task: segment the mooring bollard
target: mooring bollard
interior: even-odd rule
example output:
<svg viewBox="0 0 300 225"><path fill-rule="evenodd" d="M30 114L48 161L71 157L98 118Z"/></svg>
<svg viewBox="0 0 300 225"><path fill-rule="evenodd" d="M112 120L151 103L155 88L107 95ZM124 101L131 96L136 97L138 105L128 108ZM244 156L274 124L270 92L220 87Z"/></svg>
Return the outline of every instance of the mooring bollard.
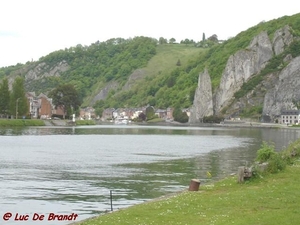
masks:
<svg viewBox="0 0 300 225"><path fill-rule="evenodd" d="M189 190L190 191L198 191L199 189L200 184L200 180L196 179L192 179L190 183Z"/></svg>

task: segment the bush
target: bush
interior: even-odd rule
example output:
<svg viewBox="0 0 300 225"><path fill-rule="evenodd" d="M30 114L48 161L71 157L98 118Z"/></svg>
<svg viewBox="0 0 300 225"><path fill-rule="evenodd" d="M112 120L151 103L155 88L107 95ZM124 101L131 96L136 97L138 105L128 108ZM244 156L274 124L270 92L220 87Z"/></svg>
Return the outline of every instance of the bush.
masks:
<svg viewBox="0 0 300 225"><path fill-rule="evenodd" d="M275 154L276 154L274 148L274 146L273 145L269 145L267 144L269 143L263 142L261 147L257 152L256 162L257 160L259 163L268 162L269 159Z"/></svg>
<svg viewBox="0 0 300 225"><path fill-rule="evenodd" d="M267 164L266 172L272 173L276 173L285 169L287 163L285 159L282 154L275 152L274 147L273 145L270 145L265 142L264 141L261 147L257 152L257 156L256 160L260 163L267 163Z"/></svg>
<svg viewBox="0 0 300 225"><path fill-rule="evenodd" d="M286 165L286 163L284 159L282 158L281 154L275 153L274 155L273 153L268 161L267 172L274 173L276 173L285 169Z"/></svg>
<svg viewBox="0 0 300 225"><path fill-rule="evenodd" d="M219 123L223 121L224 119L224 118L220 116L213 115L211 116L207 116L203 117L203 123Z"/></svg>
<svg viewBox="0 0 300 225"><path fill-rule="evenodd" d="M188 117L186 113L187 112L182 112L182 111L179 107L175 107L173 113L174 121L181 122L179 123L184 123L188 122Z"/></svg>

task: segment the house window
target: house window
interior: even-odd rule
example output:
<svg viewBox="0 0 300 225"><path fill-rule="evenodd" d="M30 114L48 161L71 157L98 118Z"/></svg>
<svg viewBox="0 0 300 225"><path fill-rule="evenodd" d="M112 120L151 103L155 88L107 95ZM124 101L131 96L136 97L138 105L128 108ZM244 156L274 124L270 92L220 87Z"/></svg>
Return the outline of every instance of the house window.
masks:
<svg viewBox="0 0 300 225"><path fill-rule="evenodd" d="M294 119L298 118L296 117L295 115Z"/></svg>
<svg viewBox="0 0 300 225"><path fill-rule="evenodd" d="M290 124L292 124L292 120L290 120Z"/></svg>
<svg viewBox="0 0 300 225"><path fill-rule="evenodd" d="M285 118L285 116L282 117Z"/></svg>
<svg viewBox="0 0 300 225"><path fill-rule="evenodd" d="M285 123L285 120L283 120L283 123Z"/></svg>
<svg viewBox="0 0 300 225"><path fill-rule="evenodd" d="M290 120L292 117L293 116L290 116Z"/></svg>

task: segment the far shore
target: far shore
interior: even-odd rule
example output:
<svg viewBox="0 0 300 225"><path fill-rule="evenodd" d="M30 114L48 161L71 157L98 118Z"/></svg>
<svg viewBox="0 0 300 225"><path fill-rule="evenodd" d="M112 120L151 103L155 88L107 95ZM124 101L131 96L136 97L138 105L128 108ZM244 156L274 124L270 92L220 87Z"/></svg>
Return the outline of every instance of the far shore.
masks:
<svg viewBox="0 0 300 225"><path fill-rule="evenodd" d="M289 128L296 129L300 127L296 127L288 125L275 123L271 123L251 122L241 120L239 121L226 121L219 123L197 123L193 124L189 123L181 123L174 121L169 122L165 121L151 122L132 122L127 125L133 125L157 126L171 126L194 127L218 127L241 128L285 128L285 129ZM54 126L79 126L86 125L90 126L97 125L115 125L111 122L93 121L95 120L85 121L80 121L80 123L76 122L76 123L69 120L51 120L29 119L0 119L0 127L10 127L33 126L45 126L49 127Z"/></svg>

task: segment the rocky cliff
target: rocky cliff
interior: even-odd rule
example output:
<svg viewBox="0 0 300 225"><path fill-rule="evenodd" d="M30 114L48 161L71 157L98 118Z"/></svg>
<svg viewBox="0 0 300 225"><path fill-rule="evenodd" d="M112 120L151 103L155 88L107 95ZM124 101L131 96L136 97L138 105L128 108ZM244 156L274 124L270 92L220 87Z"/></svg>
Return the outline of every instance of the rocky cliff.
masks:
<svg viewBox="0 0 300 225"><path fill-rule="evenodd" d="M259 35L255 36L247 48L239 51L229 57L225 68L221 76L220 85L216 90L211 101L208 101L207 93L210 89L206 86L209 85L208 78L204 76L207 72L200 74L199 79L198 86L195 93L194 103L191 109L191 116L190 123L198 122L200 117L210 115L202 112L214 112L214 114L221 114L222 109L231 107L235 107L235 110L240 110L244 107L248 107L251 102L248 97L256 94L252 92L243 99L237 101L234 97L235 92L241 89L242 85L251 78L259 73L275 55L281 54L295 39L292 34L290 26L285 26L275 32L272 42L266 32L261 32ZM292 59L291 55L287 55L285 60L288 65L281 72L271 74L265 77L272 80L272 86L262 84L259 88L267 87L265 94L261 99L255 101L264 104L263 113L270 115L278 115L282 109L289 109L293 106L292 99L300 99L300 82L299 78L300 74L300 58ZM204 78L206 81L206 85L201 84ZM231 109L231 114L235 111Z"/></svg>
<svg viewBox="0 0 300 225"><path fill-rule="evenodd" d="M25 82L29 82L33 80L36 80L41 79L47 77L56 76L60 76L61 73L69 69L69 66L66 61L63 61L53 66L49 66L49 65L43 62L38 64L33 68L28 71L25 75Z"/></svg>
<svg viewBox="0 0 300 225"><path fill-rule="evenodd" d="M300 56L293 59L280 73L277 79L274 87L268 90L265 96L264 101L263 114L272 116L280 115L281 111L287 109L297 109L291 101L300 99Z"/></svg>
<svg viewBox="0 0 300 225"><path fill-rule="evenodd" d="M248 81L251 76L258 73L266 64L273 56L272 44L266 32L262 32L257 36L253 39L251 43L247 49L239 51L235 54L229 57L227 64L223 73L221 79L220 85L215 94L215 105L214 103L215 112L218 113L226 106L233 97L235 92L239 90L242 87L243 83Z"/></svg>
<svg viewBox="0 0 300 225"><path fill-rule="evenodd" d="M204 72L199 75L198 82L198 86L195 93L194 101L193 105L191 109L191 112L189 120L190 123L195 123L200 122L200 121L204 116L208 116L213 115L213 107L212 92L212 88L210 76L207 70L204 71Z"/></svg>

